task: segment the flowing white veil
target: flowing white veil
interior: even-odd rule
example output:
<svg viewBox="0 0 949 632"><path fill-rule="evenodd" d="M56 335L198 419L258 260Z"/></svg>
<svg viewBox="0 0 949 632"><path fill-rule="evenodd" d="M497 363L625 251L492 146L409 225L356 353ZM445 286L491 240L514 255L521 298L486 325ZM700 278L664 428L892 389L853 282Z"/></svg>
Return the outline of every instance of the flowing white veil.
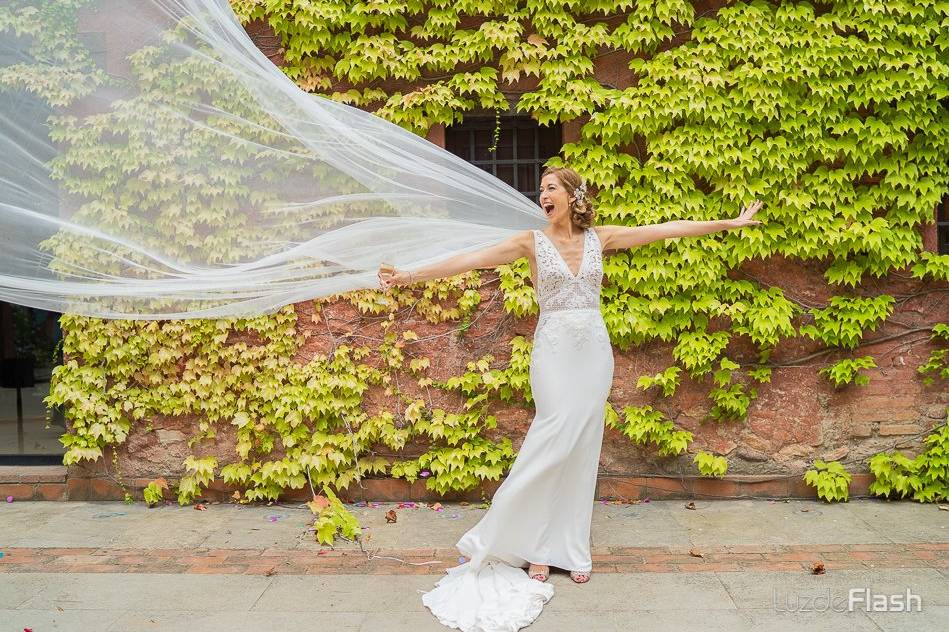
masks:
<svg viewBox="0 0 949 632"><path fill-rule="evenodd" d="M5 0L0 6L0 300L56 311L108 318L160 319L247 316L269 313L295 301L377 286L376 271L381 261L409 269L496 242L520 230L544 226L540 208L502 181L418 136L369 113L299 89L256 48L225 0Z"/></svg>

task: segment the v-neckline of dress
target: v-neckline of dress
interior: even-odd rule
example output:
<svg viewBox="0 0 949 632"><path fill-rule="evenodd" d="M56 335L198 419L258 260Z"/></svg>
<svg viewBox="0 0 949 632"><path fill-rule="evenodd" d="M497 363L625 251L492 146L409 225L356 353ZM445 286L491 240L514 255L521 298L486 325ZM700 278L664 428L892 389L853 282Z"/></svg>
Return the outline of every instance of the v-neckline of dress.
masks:
<svg viewBox="0 0 949 632"><path fill-rule="evenodd" d="M583 242L581 257L577 273L575 274L570 270L569 266L557 247L553 242L542 230L538 229L538 230L548 242L555 252L558 258L572 279L576 280L582 272L586 257L587 233L589 229L584 229Z"/></svg>

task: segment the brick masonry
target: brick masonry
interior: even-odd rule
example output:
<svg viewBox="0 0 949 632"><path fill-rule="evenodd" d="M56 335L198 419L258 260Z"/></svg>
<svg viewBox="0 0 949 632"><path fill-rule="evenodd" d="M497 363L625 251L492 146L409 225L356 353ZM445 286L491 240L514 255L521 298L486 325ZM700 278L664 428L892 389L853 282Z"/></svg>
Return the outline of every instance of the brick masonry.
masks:
<svg viewBox="0 0 949 632"><path fill-rule="evenodd" d="M732 475L719 480L690 475L678 477L664 476L602 476L598 479L596 497L600 499L617 500L694 498L699 499L726 498L816 498L816 491L796 476ZM140 500L142 490L150 482L149 478L125 479L122 486L114 479L103 476L67 476L67 467L29 468L0 467L0 500L12 496L13 500L123 500L126 490ZM502 481L490 481L474 489L441 496L427 489L422 480L412 483L399 479L369 478L338 492L343 502L372 501L390 502L397 501L475 501L491 497ZM235 489L217 479L200 497L214 501L229 501ZM868 486L872 480L871 474L854 474L850 489L850 497L869 497ZM287 501L310 501L309 488L297 490L288 490L280 499ZM42 468L45 472L31 472Z"/></svg>
<svg viewBox="0 0 949 632"><path fill-rule="evenodd" d="M870 384L836 389L816 371L846 354L831 354L798 363L820 348L815 342L798 339L782 342L772 354L772 362L791 365L775 369L770 383L757 386L760 396L751 404L746 422L708 422L710 377L697 381L684 377L675 397L665 400L635 387L637 376L657 373L672 364L671 345L656 342L614 352L615 369L611 400L618 411L628 405L653 405L696 438L685 455L660 459L653 449L636 446L618 431L607 428L600 458L599 497L617 498L666 497L815 497L799 478L815 458L841 461L855 476L850 495L864 495L868 484L866 458L880 451L899 450L912 457L922 450L922 438L945 420L949 394L944 384L924 385L915 370L932 351L925 332L911 331L940 320L949 309L949 286L896 277L869 280L867 290L901 297L892 321L866 337L885 341L856 349L856 355L871 354L879 366L867 372ZM153 432L144 432L137 424L117 453L120 475L109 471L110 453L98 463L71 467L62 481L0 480L0 493L19 499L121 499L122 489L111 476L119 476L137 496L148 481L162 475L171 482L180 477L198 419L193 416L152 418ZM426 357L438 357L430 376L440 381L463 372L468 361L489 353L503 363L514 335L532 336L536 318L510 319L492 296L496 280L492 272L483 274L482 312L463 336L447 336L417 345L413 350ZM825 263L773 257L766 261L748 261L733 276L781 287L789 297L808 305L820 305L837 292L823 281ZM359 312L342 301L326 307L323 321L311 324L311 304L297 304L301 328L311 330L294 360L302 363L331 348L331 334L344 340ZM352 500L429 500L437 498L419 482L365 480L366 490L345 491ZM532 410L500 406L492 410L499 422L491 437L509 436L517 450L531 421ZM625 55L615 54L598 57L595 72L597 80L621 89L633 83ZM692 458L699 449L728 457L730 474L724 481L698 478ZM199 456L216 455L222 464L234 461L233 428L222 423L216 441L197 444ZM266 24L251 24L247 30L276 64L281 61ZM399 327L416 331L421 338L444 333L455 325L432 325L421 319L399 322ZM728 351L735 360L752 363L757 355L748 341L737 335ZM432 390L433 406L458 410L459 398ZM563 142L577 140L584 118L563 123ZM496 488L496 481L447 499L476 499ZM923 247L936 251L935 225L922 227ZM367 393L368 406L385 409L393 404L377 392ZM409 443L399 457L409 459L425 451L424 444ZM427 136L433 143L444 145L444 128L436 126ZM228 489L216 484L206 493L209 498L229 497ZM532 88L529 80L508 87L512 92ZM391 82L385 88L404 91L412 86ZM290 491L286 498L306 497L305 490ZM712 11L723 3L709 1L701 5ZM413 380L405 376L410 396ZM723 322L712 322L713 328L728 326ZM376 335L371 327L362 333Z"/></svg>
<svg viewBox="0 0 949 632"><path fill-rule="evenodd" d="M711 405L706 396L710 384L685 377L675 397L666 400L634 387L638 375L657 373L673 363L669 345L652 343L628 350L614 349L615 369L611 400L615 408L649 404L661 410L679 427L695 434L687 454L669 458L659 457L654 448L637 446L617 430L606 428L599 461L600 496L611 496L608 490L621 485L627 498L671 492L722 497L763 494L778 496L813 497L813 493L801 487L800 477L815 459L838 460L854 475L868 474L867 459L878 452L898 450L913 458L923 449L922 438L945 422L949 393L943 384L924 385L916 371L933 349L923 333L857 349L858 354L872 354L880 368L869 371L870 385L835 389L816 371L837 357L829 356L803 366L775 369L770 384L757 385L760 397L751 404L747 420L718 423L704 419ZM183 474L183 461L193 451L187 446L199 421L192 416L154 418L154 432L146 432L137 424L117 451L118 474L112 470L110 449L98 463L70 466L67 499L119 498L109 477L119 477L135 490L160 475L172 482ZM438 358L429 376L439 381L464 372L466 362L490 353L502 363L514 335L532 336L535 319L511 320L496 304L488 308L463 338L443 337L438 341L420 343L419 355ZM509 437L518 450L532 419L532 409L495 403L490 413L497 417L497 428L487 433L490 438ZM917 326L937 320L938 311L945 311L949 291L927 293L904 303L908 312L897 317ZM235 460L233 427L221 423L216 439L195 445L197 456L215 455L222 465ZM723 481L701 479L691 459L700 449L727 457L730 475ZM384 494L375 498L432 499L422 480L415 483L363 481ZM432 397L432 406L457 411L463 402L456 396L434 390L414 392L415 382L407 374L402 382L410 396ZM314 330L293 359L302 363L329 348L324 321L322 331ZM351 306L336 303L324 309L335 335L345 337L342 325L357 316ZM787 363L813 352L818 346L798 341L781 345L773 354L775 362ZM397 455L383 445L375 446L376 453L389 458L414 458L428 449L425 443L414 439ZM400 323L400 328L415 330L421 338L445 333L447 327L419 320ZM9 492L19 497L58 497L56 488L33 486L31 493L20 487ZM370 389L366 404L370 413L392 407L383 394ZM875 339L900 334L901 328L893 324L867 336ZM751 362L753 353L744 354L739 336L732 357ZM299 304L301 327L310 327L307 304ZM864 494L867 485L856 478L852 494ZM491 286L482 289L484 304L490 303ZM889 289L895 294L914 292L910 287ZM477 488L463 497L479 496Z"/></svg>
<svg viewBox="0 0 949 632"><path fill-rule="evenodd" d="M297 550L271 549L119 549L87 548L6 548L0 562L0 572L19 573L146 573L276 575L373 574L391 575L439 573L459 563L457 550L448 548L344 550L323 549ZM899 568L949 568L949 543L881 544L849 544L764 546L760 545L708 547L699 550L668 547L613 547L593 550L593 573L737 572L751 571L810 573L814 563L822 562L826 573L837 570Z"/></svg>
<svg viewBox="0 0 949 632"><path fill-rule="evenodd" d="M36 466L30 467L0 466L0 502L10 497L14 500L67 500L67 469L62 466Z"/></svg>

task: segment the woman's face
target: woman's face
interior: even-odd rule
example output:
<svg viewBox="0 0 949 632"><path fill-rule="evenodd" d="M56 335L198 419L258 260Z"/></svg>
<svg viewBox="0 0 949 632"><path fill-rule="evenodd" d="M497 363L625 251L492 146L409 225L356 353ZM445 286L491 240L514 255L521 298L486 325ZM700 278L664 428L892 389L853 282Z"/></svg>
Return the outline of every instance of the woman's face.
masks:
<svg viewBox="0 0 949 632"><path fill-rule="evenodd" d="M573 201L573 197L569 195L563 185L555 174L548 174L542 178L539 202L549 221L553 222L563 214L568 213L570 203Z"/></svg>

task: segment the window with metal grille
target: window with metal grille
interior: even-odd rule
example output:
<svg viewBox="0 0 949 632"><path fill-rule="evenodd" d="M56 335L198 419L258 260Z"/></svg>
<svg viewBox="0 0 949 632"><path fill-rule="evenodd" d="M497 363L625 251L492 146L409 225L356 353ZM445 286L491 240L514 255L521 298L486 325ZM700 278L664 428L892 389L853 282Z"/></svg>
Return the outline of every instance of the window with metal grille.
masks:
<svg viewBox="0 0 949 632"><path fill-rule="evenodd" d="M949 194L946 194L943 198L937 214L937 252L940 254L949 254Z"/></svg>
<svg viewBox="0 0 949 632"><path fill-rule="evenodd" d="M85 45L90 56L94 64L101 70L107 70L107 63L108 49L106 43L105 32L83 32L76 34L81 43Z"/></svg>
<svg viewBox="0 0 949 632"><path fill-rule="evenodd" d="M500 121L500 131L497 146L492 152L496 122L494 117L468 117L461 123L445 128L445 149L493 174L536 202L539 196L539 180L546 161L559 153L562 145L562 134L561 125L540 126L534 119L526 116L501 116Z"/></svg>

